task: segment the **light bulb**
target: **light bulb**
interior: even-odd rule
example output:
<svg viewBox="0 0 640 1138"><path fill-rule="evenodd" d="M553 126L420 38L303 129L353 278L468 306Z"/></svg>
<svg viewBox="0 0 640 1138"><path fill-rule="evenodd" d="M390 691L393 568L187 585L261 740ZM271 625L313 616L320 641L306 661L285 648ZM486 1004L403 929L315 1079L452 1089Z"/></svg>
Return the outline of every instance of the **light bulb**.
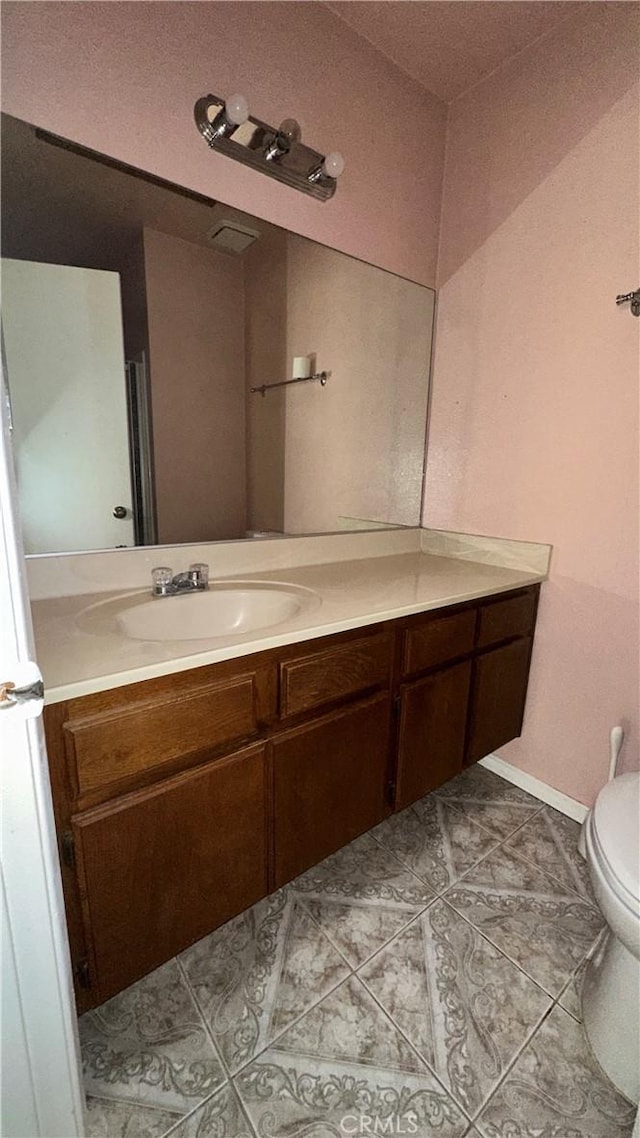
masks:
<svg viewBox="0 0 640 1138"><path fill-rule="evenodd" d="M294 118L289 118L282 121L279 127L278 134L285 137L291 145L300 141L301 137L301 128L299 123Z"/></svg>
<svg viewBox="0 0 640 1138"><path fill-rule="evenodd" d="M234 94L225 101L224 113L227 120L236 127L241 125L246 122L249 116L249 108L246 98L242 95L238 94Z"/></svg>
<svg viewBox="0 0 640 1138"><path fill-rule="evenodd" d="M343 156L340 152L330 152L324 159L322 164L324 173L331 178L336 179L341 175L345 167L345 160Z"/></svg>

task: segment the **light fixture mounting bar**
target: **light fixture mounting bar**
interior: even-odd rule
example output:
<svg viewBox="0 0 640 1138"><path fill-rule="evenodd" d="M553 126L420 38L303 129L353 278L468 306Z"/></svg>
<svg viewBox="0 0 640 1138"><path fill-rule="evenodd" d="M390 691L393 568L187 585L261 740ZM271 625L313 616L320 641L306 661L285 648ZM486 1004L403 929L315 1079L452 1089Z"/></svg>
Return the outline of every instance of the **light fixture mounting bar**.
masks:
<svg viewBox="0 0 640 1138"><path fill-rule="evenodd" d="M228 126L216 130L215 121L220 122L225 113L225 99L214 94L209 94L198 99L195 104L194 115L196 126L212 149L322 201L330 199L336 191L336 178L320 172L325 156L295 138L290 141L289 149L284 153L279 153L277 143L281 130L249 114L244 121L230 130Z"/></svg>

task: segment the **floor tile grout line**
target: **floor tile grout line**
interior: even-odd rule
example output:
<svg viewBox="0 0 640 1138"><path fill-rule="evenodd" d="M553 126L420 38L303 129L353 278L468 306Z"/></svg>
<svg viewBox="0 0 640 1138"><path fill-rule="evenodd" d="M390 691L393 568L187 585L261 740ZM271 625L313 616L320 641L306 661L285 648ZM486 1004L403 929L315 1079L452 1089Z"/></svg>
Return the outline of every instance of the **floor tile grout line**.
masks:
<svg viewBox="0 0 640 1138"><path fill-rule="evenodd" d="M419 884L426 885L429 889L433 891L433 887L416 873L414 869L409 866L399 857L395 851L386 846L375 837L372 830L366 832L384 852L387 856L391 856L398 864L398 865L412 876L416 878ZM386 819L382 822L377 824L376 828L385 823ZM388 817L397 817L397 815L391 815ZM413 809L413 807L409 807L405 809Z"/></svg>
<svg viewBox="0 0 640 1138"><path fill-rule="evenodd" d="M509 847L509 843L516 833L528 823L526 822L515 831L507 837L503 839L477 862L460 876L457 881L448 886L445 892L462 883L466 877L488 858L496 853L498 849L506 848L509 854L515 857L516 861L524 862L528 866L534 868L555 885L560 887L565 891L565 895L570 894L598 915L600 911L588 900L584 898L574 890L570 888L519 852ZM571 901L571 895L567 899ZM444 893L439 895L444 896Z"/></svg>
<svg viewBox="0 0 640 1138"><path fill-rule="evenodd" d="M496 831L479 822L474 819L469 819L467 815L463 811L458 809L455 803L448 803L463 817L471 821L485 832L495 839L497 844L487 854L483 856L482 860L491 853L499 846L504 845L511 840L521 829L527 825L545 809L543 804L539 809L531 811L530 815L516 826L507 835L498 835ZM491 803L490 801L489 805L500 805L500 803ZM510 802L505 805L512 805ZM519 805L515 802L513 805Z"/></svg>
<svg viewBox="0 0 640 1138"><path fill-rule="evenodd" d="M231 1082L240 1103L244 1115L249 1121L251 1134L255 1136L255 1138L259 1138L258 1129L253 1123L247 1102L242 1092L241 1086L236 1081L240 1074L238 1071L238 1074L232 1078ZM236 1138L232 1134L229 1138Z"/></svg>
<svg viewBox="0 0 640 1138"><path fill-rule="evenodd" d="M610 1085L633 1109L637 1111L637 1105L630 1102L615 1086L608 1077L593 1054L590 1044L582 1023L574 1019L556 1000L541 1019L535 1030L513 1060L504 1076L489 1098L473 1121L473 1125L480 1129L479 1124L480 1114L484 1112L489 1104L506 1080L526 1047L531 1045L535 1037L552 1014L558 1009L564 1015L569 1016L577 1025L581 1029L582 1035L590 1055L595 1062L596 1069L601 1072L604 1081ZM484 1130L480 1131L482 1138L486 1138Z"/></svg>
<svg viewBox="0 0 640 1138"><path fill-rule="evenodd" d="M599 932L585 954L571 972L557 996L552 996L539 980L530 975L522 965L511 957L505 950L493 942L488 934L473 923L470 918L456 909L454 905L444 896L440 899L459 916L464 920L498 952L503 956L530 981L551 1001L553 1005L558 1004L570 984L574 980L577 973L594 951L604 930ZM568 1010L563 1007L564 1011Z"/></svg>
<svg viewBox="0 0 640 1138"><path fill-rule="evenodd" d="M418 878L418 880L433 892L435 897L438 895L437 888L427 879L425 875L417 871L415 867L410 865L394 850L392 850L379 839L375 838L376 841L386 854L392 853L404 868Z"/></svg>
<svg viewBox="0 0 640 1138"><path fill-rule="evenodd" d="M234 1077L230 1081L230 1085L237 1098L241 1108L242 1114L246 1121L248 1126L248 1137L259 1138L257 1129L254 1125L249 1113L248 1108L240 1093L239 1087L236 1085ZM235 1135L230 1135L229 1138L235 1138Z"/></svg>
<svg viewBox="0 0 640 1138"><path fill-rule="evenodd" d="M517 834L541 814L553 808L541 800L536 799L540 804L539 808L532 811L529 817L522 822L511 832L507 835L498 839L497 844L493 847L459 877L441 892L436 891L439 897L444 897L445 893L479 865L500 847L507 847ZM546 870L541 868L538 864L518 851L511 849L509 851L541 872L555 882L576 895L582 901L597 912L597 908L588 898L584 898L574 889L568 886ZM433 796L445 802L449 801L446 795L440 794L439 789L431 792L425 798ZM490 831L484 824L474 819L468 818L469 821L495 836L495 832ZM463 813L457 806L455 801L451 803L459 813ZM500 805L499 799L494 802L489 800L488 804ZM505 799L505 805L521 805L518 803L510 803ZM407 808L413 810L413 805ZM433 888L430 882L426 883Z"/></svg>
<svg viewBox="0 0 640 1138"><path fill-rule="evenodd" d="M442 1090L462 1113L464 1119L471 1123L472 1119L466 1109L462 1107L453 1093L443 1082L431 1065L424 1057L418 1048L410 1040L403 1029L398 1025L393 1017L384 1007L362 977L355 976L382 1013L429 1072Z"/></svg>
<svg viewBox="0 0 640 1138"><path fill-rule="evenodd" d="M576 899L597 913L600 912L594 903L588 899L583 897L574 889L558 878L552 875L548 870L544 869L531 859L520 852L511 848L509 851L516 859L534 868L544 876L564 890L565 895L570 894L576 897ZM510 837L504 844L508 847ZM571 896L567 899L571 900Z"/></svg>
<svg viewBox="0 0 640 1138"><path fill-rule="evenodd" d="M514 968L537 988L549 1001L553 1002L554 998L543 986L540 982L533 977L503 949L496 945L485 932L473 924L473 923L465 914L461 913L444 897L438 898L454 913L462 920L501 956L511 964Z"/></svg>
<svg viewBox="0 0 640 1138"><path fill-rule="evenodd" d="M279 962L277 968L277 975L274 979L275 993L279 991L286 971L287 959L287 950L289 945L296 914L297 897L290 885L286 884L283 890L285 905L285 910L283 914L283 920L284 928ZM274 1010L273 1004L268 1012L266 1020L266 1033L269 1038ZM319 929L321 936L328 941L329 945L333 948L332 942L326 938L323 930ZM312 919L304 906L302 911L310 919ZM342 953L338 956L343 960ZM313 927L317 927L312 920Z"/></svg>
<svg viewBox="0 0 640 1138"><path fill-rule="evenodd" d="M449 1097L462 1112L465 1120L471 1123L471 1119L468 1113L458 1102L452 1093L443 1083L430 1064L406 1035L404 1031L396 1022L391 1015L383 1006L361 976L356 969L315 1004L314 1009L324 999L336 992L339 987L354 979L363 986L366 992L379 1009L383 1016L391 1025L436 1081L441 1090ZM355 1060L336 1057L336 1061L343 1063L351 1063ZM421 913L415 914L410 923L412 924L424 914L424 909ZM307 1056L307 1053L301 1049L291 1054ZM241 1074L243 1068L230 1078L232 1082ZM295 1022L299 1021L313 1009L309 1008ZM380 946L379 952L391 942L384 946ZM374 958L370 957L366 964ZM404 1074L413 1074L405 1071ZM364 962L360 967L364 968ZM290 1026L295 1026L293 1022Z"/></svg>
<svg viewBox="0 0 640 1138"><path fill-rule="evenodd" d="M411 877L415 878L417 883L424 888L425 884L433 892L432 888L398 857L396 853L385 846L374 836L373 830L384 823L382 822L375 825L371 830L366 831L351 842L341 848L327 858L322 860L326 861L347 849L351 845L365 837L371 837L375 843L387 856L392 858L398 865L399 869L409 873ZM312 866L290 882L287 886L295 888L295 881L303 879L324 863L320 862L317 866Z"/></svg>
<svg viewBox="0 0 640 1138"><path fill-rule="evenodd" d="M455 812L469 818L465 811L466 804L476 803L482 806L513 807L529 810L528 816L520 822L506 835L500 835L500 841L506 840L545 809L545 804L538 800L541 804L534 808L525 803L513 802L508 800L490 799L482 800L466 799L455 799L442 795L436 790L431 792L437 799L453 808ZM474 825L495 836L497 831L474 817L470 819Z"/></svg>
<svg viewBox="0 0 640 1138"><path fill-rule="evenodd" d="M305 895L297 892L293 890L296 900L301 906L314 925L328 941L341 958L351 974L356 970L347 958L344 953L334 941L329 932L323 928L310 910L305 902Z"/></svg>
<svg viewBox="0 0 640 1138"><path fill-rule="evenodd" d="M331 995L355 973L350 972L341 978L280 1030L267 1040L233 1072L229 1069L229 1079L232 1083L248 1066L259 1059L270 1048L277 1045L278 1040L291 1029L297 1025L303 1018L313 1010L325 999Z"/></svg>
<svg viewBox="0 0 640 1138"><path fill-rule="evenodd" d="M177 1113L176 1108L165 1106L152 1102L142 1101L138 1098L130 1098L125 1095L118 1095L118 1097L113 1097L107 1093L102 1091L98 1092L88 1091L83 1087L85 1102L90 1098L99 1101L129 1106L141 1107L153 1113ZM178 1121L172 1124L171 1129L182 1121L185 1115L180 1115ZM195 1108L189 1110L189 1114L193 1113ZM159 1138L164 1138L165 1131Z"/></svg>
<svg viewBox="0 0 640 1138"><path fill-rule="evenodd" d="M412 866L402 860L397 853L388 847L372 834L375 839L385 850L385 852L390 852L405 865L407 869L422 881L428 888L432 889L436 897L441 897L455 884L462 880L463 877L474 869L482 862L499 848L507 843L518 831L523 826L527 825L531 818L529 818L510 834L505 837L498 836L495 832L482 827L483 833L494 839L495 843L491 848L461 874L452 881L451 881L441 890L432 883L426 876L422 875ZM536 811L532 817L537 815L541 811ZM422 820L418 818L418 820L422 825Z"/></svg>
<svg viewBox="0 0 640 1138"><path fill-rule="evenodd" d="M508 1064L502 1076L493 1090L483 1105L472 1120L474 1126L479 1129L479 1122L480 1118L505 1082L511 1073L526 1047L531 1045L535 1037L554 1009L555 1005L553 1002L541 1017L526 1041L518 1050L516 1054ZM484 1138L484 1130L480 1130L482 1137Z"/></svg>
<svg viewBox="0 0 640 1138"><path fill-rule="evenodd" d="M175 958L187 985L188 989L194 1000L198 1011L203 1021L208 1036L214 1044L215 1053L220 1059L223 1070L227 1077L227 1081L231 1082L243 1069L257 1058L288 1030L295 1025L298 1021L327 996L336 990L349 976L344 976L339 980L308 1007L279 1031L265 1041L264 1045L259 1048L234 1071L230 1066L216 1042L198 998L189 981L184 967L179 960ZM283 890L291 890L291 886L287 884ZM212 1097L210 1094L203 1102ZM276 889L275 893L281 891ZM349 974L354 970L350 969Z"/></svg>
<svg viewBox="0 0 640 1138"><path fill-rule="evenodd" d="M596 953L601 942L606 934L607 930L606 925L600 931L594 939L586 954L574 970L561 991L553 1002L559 1006L579 1024L583 1026L583 1020L578 1017L561 1003L563 997L569 989L570 985L576 981L580 970L584 968ZM582 987L584 983L584 977L583 975L578 993L578 998L580 1005L580 1011L582 1011L581 998Z"/></svg>
<svg viewBox="0 0 640 1138"><path fill-rule="evenodd" d="M551 999L548 1005L530 1030L510 1061L506 1064L504 1072L497 1081L495 1086L489 1094L481 1106L475 1113L473 1117L474 1125L476 1120L484 1110L496 1092L509 1074L527 1046L531 1043L535 1036L554 1008L554 1003Z"/></svg>
<svg viewBox="0 0 640 1138"><path fill-rule="evenodd" d="M424 916L430 906L415 914L407 924L400 930L385 944L381 946L365 961L355 970L354 974L364 983L366 983L360 973L364 968L372 964L376 957L386 950L392 945L394 940L399 939L402 935L406 934L411 927ZM435 903L439 898L434 898Z"/></svg>
<svg viewBox="0 0 640 1138"><path fill-rule="evenodd" d="M512 958L504 949L499 947L491 938L486 931L482 930L468 917L461 913L448 898L444 895L441 899L446 903L475 930L490 944L516 967L521 972L540 988L552 1001L556 998L545 988L540 981L535 979L526 971L524 967Z"/></svg>
<svg viewBox="0 0 640 1138"><path fill-rule="evenodd" d="M591 899L580 894L576 888L568 885L548 869L542 867L530 857L518 850L511 850L516 856L543 873L558 884L569 893L573 893L581 902L589 906L597 911L597 906ZM506 845L516 835L512 835L507 841Z"/></svg>
<svg viewBox="0 0 640 1138"><path fill-rule="evenodd" d="M497 952L499 956L503 958L509 963L547 999L548 1005L545 1010L526 1037L524 1041L517 1050L515 1058L511 1059L505 1068L505 1072L511 1068L515 1060L522 1050L531 1040L557 1001L535 980L520 966L507 955L504 951L499 948L467 919L464 915L459 913L443 898L437 898L444 904L458 917ZM476 1118L483 1109L489 1100L493 1095L499 1084L505 1076L503 1073L497 1083L485 1100L475 1113ZM397 1029L404 1035L404 1031L397 1023L392 1014L383 1007L388 1017ZM365 986L374 999L379 1002L367 983L365 977L356 972L360 980ZM430 1070L433 1070L432 1066L415 1044L413 1044L414 1049L428 1066ZM460 1104L453 1090L445 1088L457 1104L468 1114L468 1110ZM413 925L420 917L424 916L424 912L417 915L410 924ZM383 948L388 948L391 942L388 942ZM402 932L406 932L409 926L406 926ZM367 963L371 963L374 958L373 956ZM363 970L366 966L362 965ZM441 1082L443 1081L436 1075Z"/></svg>
<svg viewBox="0 0 640 1138"><path fill-rule="evenodd" d="M240 1098L238 1090L235 1086L233 1080L229 1079L212 1095L208 1096L205 1100L183 1117L168 1130L158 1137L161 1138L168 1138L177 1131L179 1127L186 1123L192 1118L211 1101L214 1096L220 1093L226 1088L230 1088L235 1093L239 1100L242 1112L246 1119L250 1134L254 1138L258 1138L257 1133L248 1115L243 1102Z"/></svg>
<svg viewBox="0 0 640 1138"><path fill-rule="evenodd" d="M356 965L352 965L343 952L333 940L329 932L322 927L304 903L304 895L296 895L300 898L303 905L310 918L340 955L349 969L351 974L356 974L359 968L362 967L372 959L380 950L388 945L398 935L412 923L415 918L425 912L428 907L437 899L435 896L431 899L415 913L409 916L405 924L395 932L369 956L363 961ZM348 904L348 900L344 903Z"/></svg>
<svg viewBox="0 0 640 1138"><path fill-rule="evenodd" d="M345 966L349 969L347 976L342 977L325 992L280 1030L266 1040L263 1045L255 1050L252 1055L248 1058L235 1070L231 1068L214 1041L215 1054L220 1058L223 1071L227 1077L225 1081L231 1082L249 1065L258 1059L266 1050L275 1045L280 1038L326 998L333 993L352 976L356 975L357 970L351 967L345 959ZM188 987L189 993L195 1001L196 1008L202 1019L209 1039L213 1038L201 1005L188 980L184 967L176 956L180 971ZM199 1104L202 1105L207 1101L223 1087L224 1083ZM410 923L426 910L422 909L410 919ZM326 933L321 929L323 934L335 948ZM292 885L283 887L294 892ZM435 896L427 906L435 901ZM345 958L340 953L341 959Z"/></svg>
<svg viewBox="0 0 640 1138"><path fill-rule="evenodd" d="M460 883L465 877L479 866L505 844L506 839L501 839L484 854L466 870L446 886L438 896L443 897L452 888Z"/></svg>
<svg viewBox="0 0 640 1138"><path fill-rule="evenodd" d="M217 1094L230 1082L230 1077L208 1028L206 1020L199 1003L186 978L183 968L177 955L165 963L162 967L175 962L180 977L186 988L187 993L193 1004L203 1030L206 1037L212 1045L214 1054L220 1065L223 1078L219 1085L179 1118L168 1130L163 1132L160 1138L164 1138ZM95 1093L88 1091L83 1079L83 1089L85 1100L89 1097L115 1103L123 1103L144 1108L155 1112L170 1111L175 1108L168 1107L161 1104L133 1099L120 1095L113 1097L103 1092Z"/></svg>
<svg viewBox="0 0 640 1138"><path fill-rule="evenodd" d="M186 1114L177 1122L172 1125L169 1130L163 1132L160 1138L167 1138L177 1130L182 1125L194 1116L214 1095L209 1096ZM213 1094L216 1094L223 1090L225 1086L231 1085L228 1080Z"/></svg>
<svg viewBox="0 0 640 1138"><path fill-rule="evenodd" d="M207 1018L198 996L191 984L185 968L178 956L174 957L181 977L187 988L189 994L194 1003L202 1022L205 1032L213 1047L214 1053L220 1062L222 1070L228 1082L231 1076L224 1057L217 1044L212 1031L209 1026Z"/></svg>

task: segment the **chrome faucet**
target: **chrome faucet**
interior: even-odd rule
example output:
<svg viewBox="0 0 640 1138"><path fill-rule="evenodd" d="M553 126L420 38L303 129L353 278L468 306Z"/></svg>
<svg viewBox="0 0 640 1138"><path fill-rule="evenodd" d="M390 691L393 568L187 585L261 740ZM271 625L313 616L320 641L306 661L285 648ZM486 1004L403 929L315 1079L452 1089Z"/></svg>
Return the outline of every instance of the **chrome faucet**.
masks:
<svg viewBox="0 0 640 1138"><path fill-rule="evenodd" d="M208 588L209 566L204 563L194 563L187 570L174 575L172 569L168 567L157 567L151 571L152 579L152 595L159 597L174 596L199 591L204 591Z"/></svg>

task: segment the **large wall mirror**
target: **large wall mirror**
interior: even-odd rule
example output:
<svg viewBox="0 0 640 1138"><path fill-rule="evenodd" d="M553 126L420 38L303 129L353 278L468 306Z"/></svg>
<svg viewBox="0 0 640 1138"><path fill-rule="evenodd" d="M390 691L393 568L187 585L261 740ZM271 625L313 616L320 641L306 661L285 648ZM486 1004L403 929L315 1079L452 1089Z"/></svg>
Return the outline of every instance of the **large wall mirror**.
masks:
<svg viewBox="0 0 640 1138"><path fill-rule="evenodd" d="M88 153L2 115L2 333L12 410L14 449L27 553L238 539L270 534L300 534L420 523L434 294L428 289L207 198ZM326 373L326 381L286 382Z"/></svg>

